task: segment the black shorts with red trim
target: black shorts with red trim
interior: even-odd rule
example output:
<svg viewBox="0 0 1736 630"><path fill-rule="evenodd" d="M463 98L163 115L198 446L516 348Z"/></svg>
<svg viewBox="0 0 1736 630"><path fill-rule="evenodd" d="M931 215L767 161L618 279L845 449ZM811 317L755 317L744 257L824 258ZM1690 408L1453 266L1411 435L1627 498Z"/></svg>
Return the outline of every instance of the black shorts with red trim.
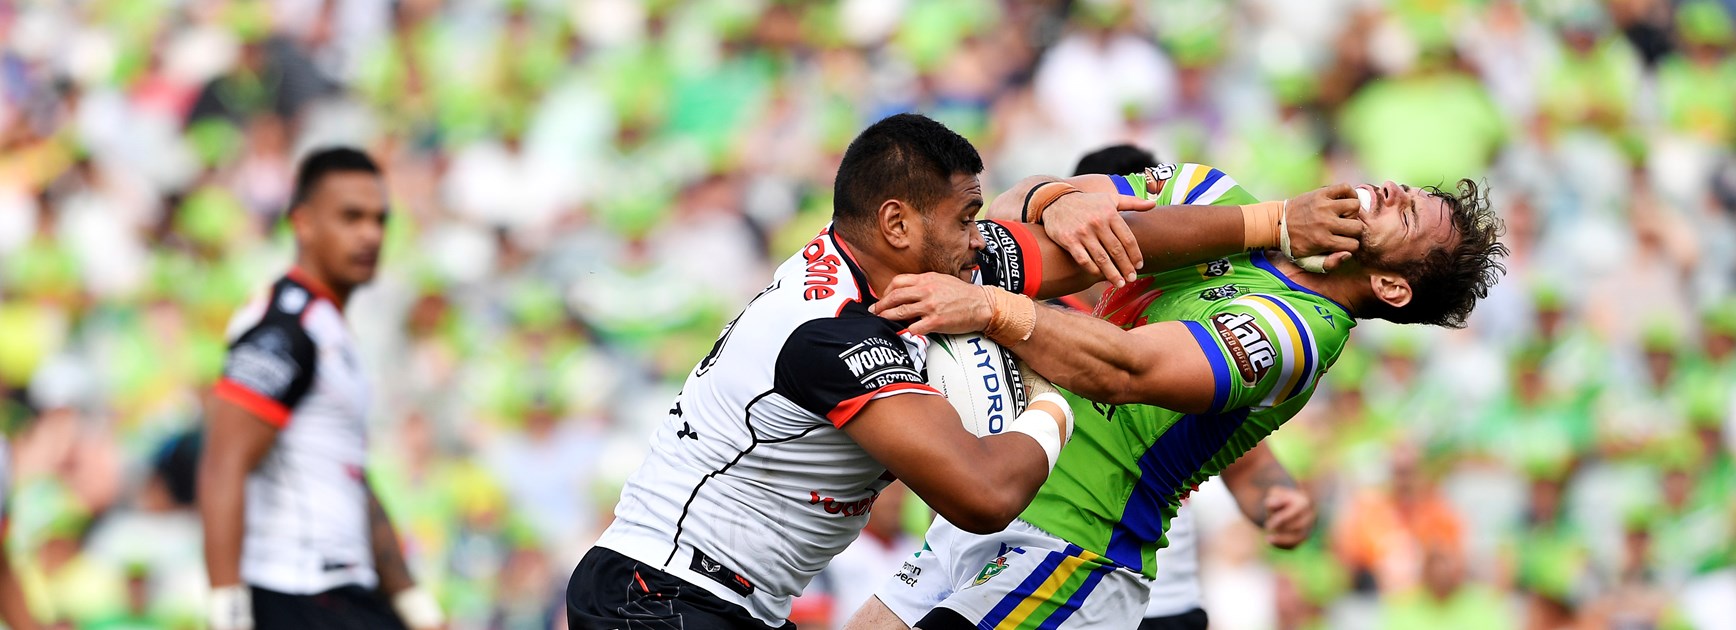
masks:
<svg viewBox="0 0 1736 630"><path fill-rule="evenodd" d="M738 629L765 630L768 626L737 605L722 600L702 589L607 548L593 547L574 570L567 591L567 610L569 626L572 630L625 630ZM785 622L778 630L795 630L795 624Z"/></svg>

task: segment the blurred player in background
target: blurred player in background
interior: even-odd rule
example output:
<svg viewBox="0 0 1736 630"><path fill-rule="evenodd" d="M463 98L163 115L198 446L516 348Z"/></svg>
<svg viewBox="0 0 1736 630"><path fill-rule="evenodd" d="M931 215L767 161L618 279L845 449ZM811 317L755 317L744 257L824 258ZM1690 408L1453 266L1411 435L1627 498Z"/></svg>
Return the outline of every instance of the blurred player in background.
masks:
<svg viewBox="0 0 1736 630"><path fill-rule="evenodd" d="M197 493L205 534L206 565L212 590L208 621L214 630L331 628L338 629L410 628L424 630L442 626L442 614L430 594L414 585L392 525L368 484L365 467L370 391L343 310L352 293L375 276L388 211L386 190L379 167L364 152L335 147L308 155L298 169L289 215L297 246L296 266L231 321L229 353L214 396L200 468Z"/></svg>
<svg viewBox="0 0 1736 630"><path fill-rule="evenodd" d="M12 561L6 540L10 529L10 511L8 507L12 485L11 481L12 460L9 440L0 434L0 621L13 630L35 630L39 626L31 615L22 591L17 567Z"/></svg>
<svg viewBox="0 0 1736 630"><path fill-rule="evenodd" d="M867 627L896 627L900 621L931 630L970 627L1025 628L1136 627L1147 605L1146 579L1156 577L1154 555L1182 500L1200 483L1221 472L1305 406L1319 377L1339 356L1357 317L1459 328L1502 271L1501 225L1474 181L1462 180L1456 193L1398 185L1365 186L1373 201L1359 216L1366 225L1359 250L1328 274L1307 273L1291 260L1260 250L1178 268L1157 268L1131 284L1107 291L1095 317L1035 305L1023 298L997 299L940 274L898 278L873 310L888 318L914 321L911 331L955 333L982 329L1063 388L1079 419L1076 438L1030 506L1005 532L988 536L964 532L939 519L927 534L928 547L911 562L924 568L916 584L890 580L859 617ZM1062 182L1033 177L995 200L988 216L1017 216L1021 199L1044 187L1069 185L1088 190L1115 190L1168 203L1253 201L1229 176L1208 166L1163 165L1136 176L1085 176ZM1024 340L989 330L992 321L1034 309L1037 323Z"/></svg>
<svg viewBox="0 0 1736 630"><path fill-rule="evenodd" d="M1223 470L1223 480L1246 518L1265 531L1269 544L1282 549L1292 549L1306 540L1314 528L1316 515L1313 503L1263 441ZM1184 501L1166 531L1167 546L1157 552L1154 561L1158 568L1155 579L1150 580L1150 598L1140 630L1206 630L1209 619L1202 603L1195 514ZM1073 175L1118 175L1140 173L1160 166L1153 153L1132 145L1124 144L1104 148L1081 157ZM1073 296L1079 302L1067 305L1088 313L1094 309L1102 293L1097 287ZM1251 200L1201 195L1194 203L1242 203Z"/></svg>

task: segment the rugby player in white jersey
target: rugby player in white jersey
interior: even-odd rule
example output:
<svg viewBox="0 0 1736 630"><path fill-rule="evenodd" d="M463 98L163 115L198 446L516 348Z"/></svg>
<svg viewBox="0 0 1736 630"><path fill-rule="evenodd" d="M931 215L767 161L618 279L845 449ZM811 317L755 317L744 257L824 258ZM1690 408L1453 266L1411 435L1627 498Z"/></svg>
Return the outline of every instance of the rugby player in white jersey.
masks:
<svg viewBox="0 0 1736 630"><path fill-rule="evenodd" d="M1307 539L1315 525L1316 513L1311 497L1305 493L1263 442L1225 469L1222 478L1246 518L1263 531L1269 543L1280 549L1293 549ZM1166 533L1168 545L1157 552L1155 563L1158 568L1155 579L1149 580L1150 596L1140 630L1206 630L1210 622L1202 603L1195 515L1188 503L1184 503ZM1103 148L1082 157L1074 172L1075 176L1091 174L1118 175L1141 172L1160 166L1154 154L1135 146L1123 144ZM1096 305L1094 299L1071 307Z"/></svg>
<svg viewBox="0 0 1736 630"><path fill-rule="evenodd" d="M1176 206L1122 220L1117 211L1151 208L1131 197L1052 186L1026 202L1027 220L1045 227L975 220L983 204L980 157L969 142L929 118L904 113L871 125L846 150L836 178L833 223L777 269L773 281L730 323L692 373L652 440L650 456L624 487L615 520L575 570L567 591L568 619L573 628L786 627L791 598L862 530L880 490L896 476L946 519L969 531L996 531L1023 509L1046 477L1071 429L1069 413L1045 393L1000 434L979 438L964 430L953 408L923 381L926 340L868 312L880 291L899 273L938 272L976 283L992 295L1046 297L1070 294L1101 280L1100 270L1122 285L1140 263L1171 264L1275 244L1280 216L1251 208ZM1300 255L1354 249L1361 227L1349 188L1320 190L1290 201L1288 229ZM1250 233L1273 235L1249 244Z"/></svg>
<svg viewBox="0 0 1736 630"><path fill-rule="evenodd" d="M200 465L197 494L204 528L206 565L212 590L208 625L215 630L437 628L445 623L432 597L413 583L391 523L368 485L365 470L370 393L343 310L353 291L374 278L388 212L386 191L379 167L362 151L334 147L311 154L299 165L289 216L297 247L295 266L237 314L230 324L230 346L223 373L215 388Z"/></svg>

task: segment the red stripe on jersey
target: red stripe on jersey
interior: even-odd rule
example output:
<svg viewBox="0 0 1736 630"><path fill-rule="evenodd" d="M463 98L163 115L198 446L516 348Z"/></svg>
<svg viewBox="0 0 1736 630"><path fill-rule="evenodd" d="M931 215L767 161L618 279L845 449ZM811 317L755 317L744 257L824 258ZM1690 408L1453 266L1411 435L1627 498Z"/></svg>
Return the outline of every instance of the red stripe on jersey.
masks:
<svg viewBox="0 0 1736 630"><path fill-rule="evenodd" d="M1022 258L1025 262L1025 275L1026 279L1023 294L1028 297L1035 299L1038 294L1042 278L1042 251L1027 225L1015 222L996 220L994 222L1009 230L1021 250Z"/></svg>
<svg viewBox="0 0 1736 630"><path fill-rule="evenodd" d="M1076 294L1057 298L1058 301L1075 311L1089 314L1094 309Z"/></svg>
<svg viewBox="0 0 1736 630"><path fill-rule="evenodd" d="M291 415L290 410L281 403L269 397L254 391L234 381L224 378L217 383L213 393L218 397L233 403L258 417L263 421L281 430L287 425Z"/></svg>
<svg viewBox="0 0 1736 630"><path fill-rule="evenodd" d="M924 392L940 395L939 391L929 385L921 383L894 383L843 401L837 404L826 416L837 428L841 428L858 413L869 402L880 395L909 390Z"/></svg>

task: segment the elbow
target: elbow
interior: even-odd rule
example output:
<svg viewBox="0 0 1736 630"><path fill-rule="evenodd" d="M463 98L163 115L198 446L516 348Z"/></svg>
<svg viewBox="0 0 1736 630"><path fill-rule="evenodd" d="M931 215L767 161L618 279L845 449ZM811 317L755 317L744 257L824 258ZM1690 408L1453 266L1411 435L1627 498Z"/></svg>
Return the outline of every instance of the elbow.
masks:
<svg viewBox="0 0 1736 630"><path fill-rule="evenodd" d="M973 534L991 534L1003 531L1028 505L1032 497L1028 495L1022 496L1009 484L1003 484L996 487L989 487L973 493L946 516L948 521L960 529Z"/></svg>
<svg viewBox="0 0 1736 630"><path fill-rule="evenodd" d="M1054 381L1069 391L1095 402L1111 405L1132 404L1142 402L1141 392L1138 386L1139 379L1133 374L1125 370L1116 368L1108 368L1090 372L1082 373L1066 382Z"/></svg>

